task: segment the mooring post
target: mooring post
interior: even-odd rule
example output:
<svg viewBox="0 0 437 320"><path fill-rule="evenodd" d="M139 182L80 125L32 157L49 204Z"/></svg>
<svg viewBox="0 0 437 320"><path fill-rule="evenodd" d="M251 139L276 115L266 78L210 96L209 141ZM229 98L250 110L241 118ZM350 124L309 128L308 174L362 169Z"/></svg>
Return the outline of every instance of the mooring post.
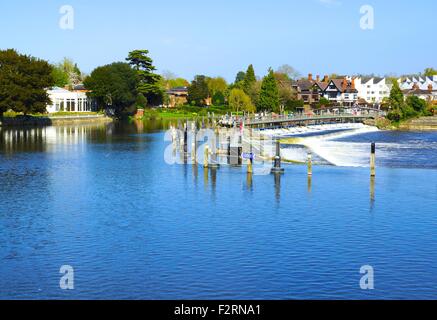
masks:
<svg viewBox="0 0 437 320"><path fill-rule="evenodd" d="M204 168L208 168L209 164L208 162L209 158L208 160L209 156L209 148L206 144L204 152Z"/></svg>
<svg viewBox="0 0 437 320"><path fill-rule="evenodd" d="M307 159L308 167L308 176L312 176L312 155L310 152L308 155L308 161Z"/></svg>
<svg viewBox="0 0 437 320"><path fill-rule="evenodd" d="M188 152L188 127L186 122L184 125L184 154L187 154Z"/></svg>
<svg viewBox="0 0 437 320"><path fill-rule="evenodd" d="M281 167L281 163L280 146L280 141L278 140L276 140L276 154L274 160L274 166L271 171L273 173L284 173L284 169L282 168Z"/></svg>
<svg viewBox="0 0 437 320"><path fill-rule="evenodd" d="M375 164L376 166L376 146L375 142L372 142L371 147L370 168L371 170L371 177L375 177L376 175Z"/></svg>

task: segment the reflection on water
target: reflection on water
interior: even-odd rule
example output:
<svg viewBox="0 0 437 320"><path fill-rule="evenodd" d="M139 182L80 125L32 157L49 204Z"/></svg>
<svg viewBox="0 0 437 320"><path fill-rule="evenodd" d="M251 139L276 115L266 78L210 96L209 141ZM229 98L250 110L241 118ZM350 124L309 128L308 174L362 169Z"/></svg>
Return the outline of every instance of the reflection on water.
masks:
<svg viewBox="0 0 437 320"><path fill-rule="evenodd" d="M285 175L253 175L247 173L246 167L222 165L219 169L203 168L201 164L166 164L163 155L172 142L165 142L163 131L171 122L135 122L92 126L70 126L30 129L0 128L0 298L111 299L280 299L313 298L317 299L434 298L437 294L437 269L435 265L437 214L437 170L416 168L400 169L385 167L378 168L376 179L369 180L369 168L342 168L330 166L314 166L314 178L308 177L306 165L285 165ZM59 267L65 264L74 266L79 285L71 293L59 290ZM359 288L359 267L371 264L378 273L375 292L365 292ZM394 153L392 162L406 161L411 155L412 138L419 147L420 134L410 135L400 161ZM433 145L433 137L426 133L424 140L426 145ZM390 142L402 146L404 140ZM388 132L379 138L387 140Z"/></svg>

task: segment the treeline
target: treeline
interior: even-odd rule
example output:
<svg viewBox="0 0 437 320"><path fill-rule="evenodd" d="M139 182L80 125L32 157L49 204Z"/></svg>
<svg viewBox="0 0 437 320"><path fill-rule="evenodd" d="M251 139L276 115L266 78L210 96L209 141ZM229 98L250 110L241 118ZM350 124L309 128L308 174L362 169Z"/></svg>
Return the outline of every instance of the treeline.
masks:
<svg viewBox="0 0 437 320"><path fill-rule="evenodd" d="M389 113L388 111L387 118L396 123L405 120L421 116L430 116L434 115L435 110L435 106L430 102L413 95L405 97L396 80L394 80L393 84L388 101Z"/></svg>
<svg viewBox="0 0 437 320"><path fill-rule="evenodd" d="M31 113L42 113L46 112L46 106L50 101L46 89L54 85L54 81L52 73L53 69L51 65L46 61L26 55L20 54L14 50L0 50L0 118L6 111L11 110L18 113L30 114Z"/></svg>

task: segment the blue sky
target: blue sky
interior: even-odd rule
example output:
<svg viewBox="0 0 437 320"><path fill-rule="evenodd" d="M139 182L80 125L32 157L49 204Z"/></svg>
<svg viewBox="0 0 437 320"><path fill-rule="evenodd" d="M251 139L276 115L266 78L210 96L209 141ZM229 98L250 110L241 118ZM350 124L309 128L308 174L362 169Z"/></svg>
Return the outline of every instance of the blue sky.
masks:
<svg viewBox="0 0 437 320"><path fill-rule="evenodd" d="M264 75L269 67L276 68L283 64L290 64L305 75L310 72L320 75L334 73L344 74L367 73L385 74L394 73L398 74L419 72L428 67L437 67L436 54L437 50L435 14L437 10L437 2L433 0L404 1L400 0L228 0L163 0L159 1L137 0L109 1L97 0L46 0L42 1L24 0L0 2L0 48L15 48L22 52L56 62L66 56L77 62L83 71L90 72L95 67L115 61L122 61L132 49L149 49L159 71L169 70L177 75L190 79L196 74L224 77L233 81L238 70L245 70L250 63L254 64L257 75ZM75 9L75 30L59 29L60 7L66 3ZM365 31L360 28L360 7L367 4L373 6L375 14L375 29Z"/></svg>

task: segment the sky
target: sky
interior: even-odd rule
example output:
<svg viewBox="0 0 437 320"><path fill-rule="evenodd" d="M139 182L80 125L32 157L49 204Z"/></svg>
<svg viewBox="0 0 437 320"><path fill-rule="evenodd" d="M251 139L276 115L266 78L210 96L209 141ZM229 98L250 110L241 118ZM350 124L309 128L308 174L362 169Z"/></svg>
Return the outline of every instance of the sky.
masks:
<svg viewBox="0 0 437 320"><path fill-rule="evenodd" d="M437 10L437 2L433 0L195 0L125 0L121 1L101 0L15 0L0 2L0 49L14 48L20 52L42 58L54 63L66 57L73 59L85 73L89 73L96 67L117 61L124 61L129 51L136 49L148 49L159 72L170 71L176 75L190 80L197 74L225 77L229 81L233 81L238 71L245 70L252 63L258 76L263 76L271 66L274 70L282 64L290 64L303 75L310 73L323 75L328 74L408 74L420 72L429 67L437 68L437 50L435 14ZM59 12L63 5L70 5L74 10L74 26L73 30L60 28L60 20L66 15ZM374 29L364 29L360 23L366 13L359 13L362 5L370 5L374 12Z"/></svg>

